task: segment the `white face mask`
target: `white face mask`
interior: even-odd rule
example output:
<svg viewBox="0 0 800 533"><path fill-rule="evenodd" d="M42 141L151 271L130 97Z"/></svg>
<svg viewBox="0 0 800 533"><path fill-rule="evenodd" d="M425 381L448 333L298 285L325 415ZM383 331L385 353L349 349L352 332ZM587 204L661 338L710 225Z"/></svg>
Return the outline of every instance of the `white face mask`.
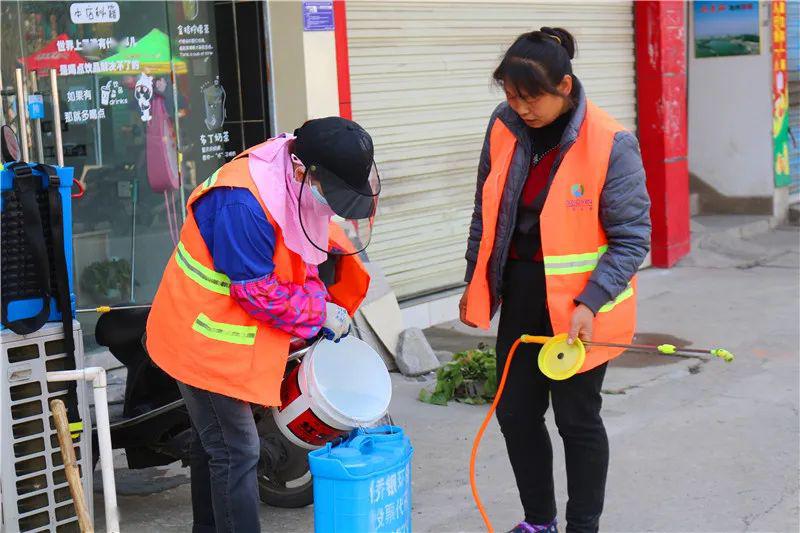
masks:
<svg viewBox="0 0 800 533"><path fill-rule="evenodd" d="M297 174L305 175L305 166L293 153L290 158L296 166L296 172L292 177L292 186L295 190L297 195L301 197L298 207L305 209L308 214L330 217L334 214L330 207L328 202L317 186L306 180L304 184ZM308 191L310 188L310 199Z"/></svg>
<svg viewBox="0 0 800 533"><path fill-rule="evenodd" d="M308 187L311 191L313 198L320 204L324 206L329 207L329 203L321 192L315 184L308 183ZM293 153L291 156L292 161L305 173L305 167L303 163Z"/></svg>
<svg viewBox="0 0 800 533"><path fill-rule="evenodd" d="M314 198L321 204L325 206L329 206L328 202L323 195L318 189L316 185L312 184L309 184L309 187Z"/></svg>

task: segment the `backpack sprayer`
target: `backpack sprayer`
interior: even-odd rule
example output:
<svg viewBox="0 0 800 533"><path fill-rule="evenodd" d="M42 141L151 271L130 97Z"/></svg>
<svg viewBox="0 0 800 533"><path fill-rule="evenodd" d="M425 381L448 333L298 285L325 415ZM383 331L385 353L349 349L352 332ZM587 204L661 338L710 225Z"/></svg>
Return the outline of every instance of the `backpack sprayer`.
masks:
<svg viewBox="0 0 800 533"><path fill-rule="evenodd" d="M495 397L487 414L475 437L470 460L470 483L474 500L489 533L494 533L493 528L479 496L476 481L475 465L480 442L502 396L512 360L519 345L531 343L543 345L538 356L538 366L543 374L553 380L565 380L576 374L584 364L586 355L586 346L592 346L629 349L659 355L668 355L695 358L719 358L727 362L734 361L734 355L724 348L704 349L692 349L680 348L670 344L650 345L611 343L592 341L583 341L577 338L570 344L566 333L553 336L537 336L524 334L514 342L508 354Z"/></svg>

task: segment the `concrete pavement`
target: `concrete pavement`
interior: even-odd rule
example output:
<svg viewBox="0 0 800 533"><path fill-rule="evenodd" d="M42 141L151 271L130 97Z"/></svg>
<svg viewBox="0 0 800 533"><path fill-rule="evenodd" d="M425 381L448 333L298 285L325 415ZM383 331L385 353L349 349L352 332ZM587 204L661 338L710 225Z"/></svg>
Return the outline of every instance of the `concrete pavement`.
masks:
<svg viewBox="0 0 800 533"><path fill-rule="evenodd" d="M661 532L798 531L798 406L800 267L797 228L777 228L769 233L699 246L690 258L672 270L647 270L640 275L639 333L643 341L687 341L698 347L725 346L738 356L734 363L677 359L628 353L615 360L606 377L604 412L611 445L611 462L602 530L617 532L657 531ZM409 433L416 450L414 465L414 531L481 532L482 522L472 502L468 481L468 460L473 436L487 409L453 403L447 407L430 406L415 401L421 386L432 385L431 379L407 379L395 373L392 416ZM188 531L192 520L186 470L173 466L136 473L118 470L123 529L130 531ZM498 531L513 526L522 513L500 433L494 422L487 432L480 452L478 472L481 494ZM313 530L313 509L284 510L262 508L263 531L304 532ZM454 324L428 331L434 348L451 351L469 347L492 337L477 337ZM567 499L563 449L550 417L555 454L555 475L560 514ZM96 517L102 522L102 499L95 494Z"/></svg>

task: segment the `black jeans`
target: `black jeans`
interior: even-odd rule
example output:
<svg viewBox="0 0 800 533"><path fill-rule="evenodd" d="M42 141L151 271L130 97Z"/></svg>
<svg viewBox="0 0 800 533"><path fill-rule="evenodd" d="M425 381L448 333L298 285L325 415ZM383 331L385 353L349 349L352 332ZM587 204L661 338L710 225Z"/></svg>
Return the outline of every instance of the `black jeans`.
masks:
<svg viewBox="0 0 800 533"><path fill-rule="evenodd" d="M179 382L178 386L185 401L195 433L190 462L194 533L247 533L260 531L257 469L260 453L260 442L250 404L246 402L190 386Z"/></svg>
<svg viewBox="0 0 800 533"><path fill-rule="evenodd" d="M535 344L521 344L512 362L503 396L497 408L497 418L506 442L507 449L525 513L525 520L532 524L547 524L556 517L552 464L552 448L544 417L551 398L557 427L564 444L569 498L566 509L567 533L597 532L603 507L609 452L607 436L600 414L602 401L600 392L606 368L606 364L562 381L551 380L542 374L537 363L540 346ZM542 264L509 261L504 281L503 300L497 341L498 377L502 372L511 345L522 333L552 335L552 329L547 312L544 273Z"/></svg>

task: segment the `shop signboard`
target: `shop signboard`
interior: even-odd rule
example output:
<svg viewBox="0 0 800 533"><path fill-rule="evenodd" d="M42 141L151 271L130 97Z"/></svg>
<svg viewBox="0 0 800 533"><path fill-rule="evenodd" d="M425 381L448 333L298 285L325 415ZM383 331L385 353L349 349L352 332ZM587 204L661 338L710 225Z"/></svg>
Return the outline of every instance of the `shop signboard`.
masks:
<svg viewBox="0 0 800 533"><path fill-rule="evenodd" d="M333 31L335 27L334 21L333 4L332 0L326 1L302 1L303 13L304 31Z"/></svg>
<svg viewBox="0 0 800 533"><path fill-rule="evenodd" d="M786 0L779 0L772 3L771 27L772 31L772 63L773 81L772 86L774 169L775 187L783 187L791 185L789 138L789 100L787 56Z"/></svg>

